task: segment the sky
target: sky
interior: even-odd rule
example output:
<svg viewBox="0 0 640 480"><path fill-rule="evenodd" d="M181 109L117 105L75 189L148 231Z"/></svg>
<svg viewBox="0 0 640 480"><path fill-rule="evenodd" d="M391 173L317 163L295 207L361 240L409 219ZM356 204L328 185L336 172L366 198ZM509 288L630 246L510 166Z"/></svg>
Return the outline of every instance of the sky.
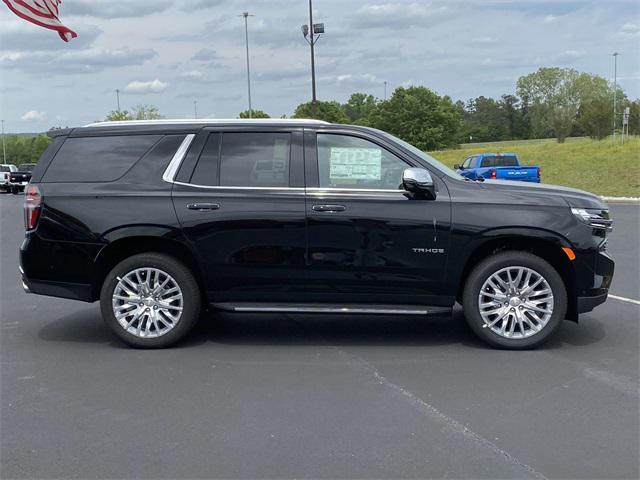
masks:
<svg viewBox="0 0 640 480"><path fill-rule="evenodd" d="M79 37L65 44L56 33L19 20L0 1L0 118L4 119L6 132L42 132L54 126L80 126L103 118L116 107L115 89L119 89L122 110L141 104L155 104L166 118L193 118L195 100L199 118L233 118L248 108L243 11L249 11L249 35L253 109L262 109L274 117L292 114L297 105L311 99L310 52L299 27L308 22L308 0L64 0L59 10L62 23L77 32ZM401 0L314 0L314 23L324 23L326 32L315 45L318 99L344 101L354 92L366 92L383 99L387 81L388 95L398 86L421 85L457 100L514 93L517 78L545 66L571 67L613 80L613 52L618 51L618 82L631 99L640 97L640 2L633 0L445 0L423 1Z"/></svg>

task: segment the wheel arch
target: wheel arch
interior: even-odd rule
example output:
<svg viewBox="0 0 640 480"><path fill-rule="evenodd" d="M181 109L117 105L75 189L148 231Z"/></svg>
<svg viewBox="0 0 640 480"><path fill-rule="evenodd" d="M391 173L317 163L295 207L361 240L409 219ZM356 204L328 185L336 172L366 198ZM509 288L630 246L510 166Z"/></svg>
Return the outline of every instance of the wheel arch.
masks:
<svg viewBox="0 0 640 480"><path fill-rule="evenodd" d="M535 255L547 261L560 275L565 285L567 292L567 318L577 321L577 305L575 271L571 261L562 249L564 247L570 247L569 241L560 236L544 230L531 229L530 231L497 231L490 235L483 236L472 248L463 265L457 288L456 297L460 302L469 274L478 263L490 256L503 251L525 251Z"/></svg>
<svg viewBox="0 0 640 480"><path fill-rule="evenodd" d="M194 274L201 290L202 298L206 298L204 277L194 254L187 245L177 240L157 236L145 235L132 235L118 238L112 241L100 250L95 260L95 268L92 286L92 295L95 301L99 298L101 288L108 273L121 261L134 255L144 253L161 253L177 259L184 263Z"/></svg>

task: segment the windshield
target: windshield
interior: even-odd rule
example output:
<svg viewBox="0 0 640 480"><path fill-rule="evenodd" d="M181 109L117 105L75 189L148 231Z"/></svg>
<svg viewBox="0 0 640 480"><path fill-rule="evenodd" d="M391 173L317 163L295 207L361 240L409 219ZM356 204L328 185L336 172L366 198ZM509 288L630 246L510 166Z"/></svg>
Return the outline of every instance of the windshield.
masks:
<svg viewBox="0 0 640 480"><path fill-rule="evenodd" d="M19 166L19 170L23 172L32 172L35 166L35 164L24 164Z"/></svg>
<svg viewBox="0 0 640 480"><path fill-rule="evenodd" d="M407 142L384 131L376 130L386 137L398 143L405 148L435 169L452 178L460 180L465 180L465 178L436 159Z"/></svg>
<svg viewBox="0 0 640 480"><path fill-rule="evenodd" d="M518 166L518 162L515 155L496 155L492 156L484 156L482 160L482 167L505 167Z"/></svg>

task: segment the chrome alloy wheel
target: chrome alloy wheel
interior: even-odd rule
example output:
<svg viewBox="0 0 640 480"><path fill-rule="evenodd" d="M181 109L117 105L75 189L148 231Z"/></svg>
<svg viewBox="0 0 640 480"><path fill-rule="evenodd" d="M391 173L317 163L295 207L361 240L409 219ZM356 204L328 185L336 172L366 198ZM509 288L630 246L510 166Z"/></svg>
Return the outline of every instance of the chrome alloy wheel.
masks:
<svg viewBox="0 0 640 480"><path fill-rule="evenodd" d="M479 310L484 323L482 328L488 328L494 333L502 337L510 339L522 339L530 337L541 331L547 324L552 316L554 305L554 297L550 285L544 277L534 270L523 266L510 266L502 269L492 274L484 283L478 295Z"/></svg>
<svg viewBox="0 0 640 480"><path fill-rule="evenodd" d="M118 282L115 287L112 297L112 308L116 319L125 331L140 338L155 338L164 335L173 329L179 323L183 309L183 297L181 289L173 277L163 271L156 268L139 268L129 272L121 277L117 277Z"/></svg>

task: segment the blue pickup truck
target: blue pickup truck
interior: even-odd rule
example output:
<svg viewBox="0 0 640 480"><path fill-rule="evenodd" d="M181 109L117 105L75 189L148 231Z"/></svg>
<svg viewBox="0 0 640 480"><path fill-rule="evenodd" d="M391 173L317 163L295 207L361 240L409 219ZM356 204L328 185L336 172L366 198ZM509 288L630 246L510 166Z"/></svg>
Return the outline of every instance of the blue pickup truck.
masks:
<svg viewBox="0 0 640 480"><path fill-rule="evenodd" d="M516 154L510 153L497 154L493 153L484 153L471 156L466 159L462 165L455 165L454 167L459 174L472 180L484 179L513 180L540 183L540 166L521 166L518 158Z"/></svg>

